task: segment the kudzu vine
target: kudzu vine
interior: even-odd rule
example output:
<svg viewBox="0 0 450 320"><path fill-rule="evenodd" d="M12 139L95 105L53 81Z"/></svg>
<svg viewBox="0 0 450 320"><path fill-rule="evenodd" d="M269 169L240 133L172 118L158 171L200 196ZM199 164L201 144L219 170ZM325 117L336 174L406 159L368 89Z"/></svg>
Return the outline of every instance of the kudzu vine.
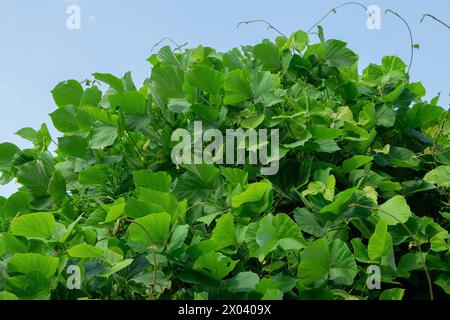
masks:
<svg viewBox="0 0 450 320"><path fill-rule="evenodd" d="M16 181L22 186L8 198L0 197L0 299L283 299L298 300L321 299L395 300L406 299L448 299L450 292L449 196L450 188L450 111L439 105L439 95L427 100L425 87L419 82L410 82L411 55L408 66L397 56L386 56L358 71L358 56L343 41L326 38L320 24L330 13L317 22L320 43L311 42L308 31L297 30L288 37L266 20L243 21L239 24L264 23L278 34L274 41L263 39L260 43L220 52L205 46L188 48L167 37L158 42L152 50L167 41L176 47L163 46L148 58L152 70L143 84L137 88L129 72L122 77L97 72L90 81L67 80L57 84L51 93L57 109L49 115L60 136L52 138L45 123L39 129L23 128L16 133L31 144L24 150L9 142L0 143L1 183ZM279 164L276 175L261 174L265 163L250 163L251 152L262 150L267 144L242 139L246 163L175 163L171 154L179 142L172 136L179 128L191 133L197 122L223 136L229 130L278 132ZM81 288L69 287L70 270L79 270ZM367 285L378 268L380 290ZM352 2L336 7L331 13L347 5L359 5ZM50 152L51 142L57 147Z"/></svg>

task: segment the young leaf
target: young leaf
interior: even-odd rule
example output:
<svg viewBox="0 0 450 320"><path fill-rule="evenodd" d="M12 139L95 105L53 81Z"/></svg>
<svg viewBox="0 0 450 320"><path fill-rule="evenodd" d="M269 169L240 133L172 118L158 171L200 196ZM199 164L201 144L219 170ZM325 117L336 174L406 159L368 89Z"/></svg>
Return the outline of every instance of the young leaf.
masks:
<svg viewBox="0 0 450 320"><path fill-rule="evenodd" d="M11 231L13 235L19 236L23 236L29 238L46 239L50 239L55 229L55 221L54 216L50 213L30 213L16 218L12 220L11 225Z"/></svg>
<svg viewBox="0 0 450 320"><path fill-rule="evenodd" d="M401 196L398 195L393 197L384 203L379 207L378 214L381 220L385 221L389 225L395 225L399 223L405 223L412 215L409 207L405 199Z"/></svg>
<svg viewBox="0 0 450 320"><path fill-rule="evenodd" d="M141 218L135 219L136 222L131 224L129 228L129 236L130 240L151 246L152 245L163 245L167 239L169 235L169 230L171 218L170 214L164 213L154 213Z"/></svg>
<svg viewBox="0 0 450 320"><path fill-rule="evenodd" d="M194 270L197 270L215 280L221 280L233 270L238 262L233 260L227 256L217 252L212 251L198 258L193 267Z"/></svg>
<svg viewBox="0 0 450 320"><path fill-rule="evenodd" d="M382 257L383 253L384 253L387 239L387 230L388 224L384 220L380 220L377 224L374 232L372 236L370 237L368 247L368 256L373 262Z"/></svg>
<svg viewBox="0 0 450 320"><path fill-rule="evenodd" d="M72 247L67 250L68 253L71 257L83 259L100 257L104 254L103 249L87 244L80 244Z"/></svg>
<svg viewBox="0 0 450 320"><path fill-rule="evenodd" d="M74 80L67 80L69 81L64 81L60 83L52 90L52 94L55 102L58 107L62 107L68 105L79 106L84 90L78 81Z"/></svg>
<svg viewBox="0 0 450 320"><path fill-rule="evenodd" d="M11 258L8 263L8 269L12 272L16 272L20 273L25 274L33 272L38 272L48 278L52 277L56 273L58 265L59 260L57 257L47 256L39 254L33 253L15 253Z"/></svg>

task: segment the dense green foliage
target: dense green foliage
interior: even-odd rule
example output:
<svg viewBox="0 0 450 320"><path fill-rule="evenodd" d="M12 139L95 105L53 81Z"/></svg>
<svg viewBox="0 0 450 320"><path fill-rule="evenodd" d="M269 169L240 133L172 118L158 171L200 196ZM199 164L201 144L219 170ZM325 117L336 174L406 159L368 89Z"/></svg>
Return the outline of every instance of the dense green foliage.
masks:
<svg viewBox="0 0 450 320"><path fill-rule="evenodd" d="M61 82L51 91L58 109L50 114L54 127L63 134L54 142L45 124L38 130L25 128L16 133L34 144L33 148L22 150L10 143L0 144L0 166L3 184L15 179L23 186L14 195L0 200L0 299L224 299L429 299L431 285L436 298L447 298L450 291L450 252L448 231L450 215L450 118L447 111L438 105L438 97L428 102L423 100L425 89L420 83L410 83L405 64L398 57L388 56L358 73L358 56L340 40L325 40L319 28L319 43L310 44L308 35L300 30L287 39L282 37L222 53L206 47L174 51L166 46L148 59L152 66L151 76L137 89L128 72L122 79L109 74L94 74L95 80L83 84L73 80ZM174 165L170 157L173 146L171 135L176 128L190 128L195 120L224 131L230 128L278 128L280 132L281 161L279 173L273 176L260 176L258 166ZM369 290L366 285L371 264L381 268L381 289ZM81 289L68 290L69 266L78 266L81 271ZM55 152L48 151L52 143L58 146ZM98 88L109 87L104 93Z"/></svg>

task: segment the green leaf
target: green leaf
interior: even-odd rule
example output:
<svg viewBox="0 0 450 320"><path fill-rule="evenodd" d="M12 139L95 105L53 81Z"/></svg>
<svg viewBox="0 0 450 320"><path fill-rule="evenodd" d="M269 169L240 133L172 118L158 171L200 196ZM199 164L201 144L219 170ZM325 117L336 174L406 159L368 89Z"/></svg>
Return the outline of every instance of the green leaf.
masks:
<svg viewBox="0 0 450 320"><path fill-rule="evenodd" d="M310 284L317 281L322 280L326 280L328 276L330 261L330 253L328 241L324 237L314 242L304 249L301 255L301 261L299 267L298 274L301 281L305 284Z"/></svg>
<svg viewBox="0 0 450 320"><path fill-rule="evenodd" d="M3 292L0 292L0 301L6 301L19 300L19 298L15 295L11 293L5 291L1 291Z"/></svg>
<svg viewBox="0 0 450 320"><path fill-rule="evenodd" d="M440 166L430 171L424 176L423 180L429 183L437 185L439 187L450 187L450 166Z"/></svg>
<svg viewBox="0 0 450 320"><path fill-rule="evenodd" d="M329 276L330 280L333 280L336 284L340 284L351 285L353 280L357 273L357 267L355 259L350 250L345 242L339 239L336 239L330 243L330 257Z"/></svg>
<svg viewBox="0 0 450 320"><path fill-rule="evenodd" d="M401 269L405 270L409 272L410 271L416 270L423 269L422 261L420 253L416 252L417 253L406 253L408 254L402 256L399 261L398 264L398 268ZM426 261L426 259L427 253L424 253L423 255Z"/></svg>
<svg viewBox="0 0 450 320"><path fill-rule="evenodd" d="M116 273L124 269L132 264L134 260L132 259L125 259L115 264L110 268L100 274L101 277L105 277L107 278Z"/></svg>
<svg viewBox="0 0 450 320"><path fill-rule="evenodd" d="M377 125L380 126L386 127L390 127L394 126L396 118L396 115L394 110L390 107L386 105L382 106L376 110L377 121Z"/></svg>
<svg viewBox="0 0 450 320"><path fill-rule="evenodd" d="M172 193L167 193L161 192L154 190L149 189L139 188L139 200L147 203L153 208L159 208L158 212L166 212L174 216L177 212L178 205L177 201L175 197Z"/></svg>
<svg viewBox="0 0 450 320"><path fill-rule="evenodd" d="M263 103L268 105L272 104L270 102L274 97L273 96L279 81L279 78L273 74L268 71L259 72L252 74L250 83L251 87L252 96L255 103Z"/></svg>
<svg viewBox="0 0 450 320"><path fill-rule="evenodd" d="M153 205L143 201L140 201L135 198L129 198L126 204L124 211L127 217L133 218L134 219L143 217L151 213L156 213L161 211L161 206L153 206Z"/></svg>
<svg viewBox="0 0 450 320"><path fill-rule="evenodd" d="M134 182L137 187L141 187L155 190L163 192L170 192L171 176L166 172L161 171L159 172L153 172L149 170L145 169L145 170L134 171L133 174L134 178Z"/></svg>
<svg viewBox="0 0 450 320"><path fill-rule="evenodd" d="M95 165L90 167L89 167L79 172L78 179L79 183L83 185L104 185L108 178L107 170L108 172L108 166L104 165Z"/></svg>
<svg viewBox="0 0 450 320"><path fill-rule="evenodd" d="M272 216L265 216L260 220L258 228L255 235L255 241L259 247L258 254L260 260L269 254L273 250L278 246L277 237L277 232L276 228L272 225Z"/></svg>
<svg viewBox="0 0 450 320"><path fill-rule="evenodd" d="M178 181L175 188L175 193L180 199L195 200L203 200L212 194L219 186L219 182L220 170L212 165L200 164L202 165L194 165L187 167L187 171L179 177Z"/></svg>
<svg viewBox="0 0 450 320"><path fill-rule="evenodd" d="M105 223L115 222L118 219L124 215L126 203L124 202L123 198L119 198L109 209L107 215L104 222Z"/></svg>
<svg viewBox="0 0 450 320"><path fill-rule="evenodd" d="M14 236L13 234L4 232L0 234L0 256L1 256L5 253L24 253L28 252L29 248L29 242L25 239L18 237ZM4 253L1 252L3 251Z"/></svg>
<svg viewBox="0 0 450 320"><path fill-rule="evenodd" d="M117 125L118 121L118 116L107 109L104 109L100 107L86 106L82 106L84 107L79 108L79 112L82 112L87 114L87 116L94 120L97 120L109 125ZM90 123L87 129L89 129L93 125L91 124Z"/></svg>
<svg viewBox="0 0 450 320"><path fill-rule="evenodd" d="M240 292L246 292L254 290L259 281L259 277L256 273L252 272L241 272L232 278L225 281L225 288L231 292L235 293Z"/></svg>
<svg viewBox="0 0 450 320"><path fill-rule="evenodd" d="M301 260L298 271L301 282L307 285L319 281L328 279L332 280L337 284L343 284L350 285L357 273L357 268L355 260L346 243L341 240L337 239L330 243L329 244L325 237L314 242L306 248L301 255Z"/></svg>
<svg viewBox="0 0 450 320"><path fill-rule="evenodd" d="M367 249L360 238L355 238L351 240L351 242L353 247L355 259L359 262L368 263L372 262L368 255Z"/></svg>
<svg viewBox="0 0 450 320"><path fill-rule="evenodd" d="M431 248L429 248L433 251L438 252L446 251L450 250L450 247L447 241L449 234L447 230L443 230L434 235L430 240Z"/></svg>
<svg viewBox="0 0 450 320"><path fill-rule="evenodd" d="M405 223L412 215L409 207L404 197L400 196L401 195L396 195L384 203L379 207L378 214L381 220L385 221L389 225L395 225L399 223Z"/></svg>
<svg viewBox="0 0 450 320"><path fill-rule="evenodd" d="M441 273L436 279L434 283L436 284L443 289L446 294L450 294L450 277L449 273Z"/></svg>
<svg viewBox="0 0 450 320"><path fill-rule="evenodd" d="M177 66L180 66L180 64L177 58L170 47L171 46L165 46L161 48L157 56L159 61L163 62Z"/></svg>
<svg viewBox="0 0 450 320"><path fill-rule="evenodd" d="M273 221L273 225L277 232L276 236L279 246L284 250L299 250L304 248L307 244L298 226L288 215L281 213L274 215Z"/></svg>
<svg viewBox="0 0 450 320"><path fill-rule="evenodd" d="M4 204L2 209L0 215L5 218L11 218L15 217L19 213L24 213L29 212L30 206L33 199L29 192L25 190L21 190L13 194L8 198Z"/></svg>
<svg viewBox="0 0 450 320"><path fill-rule="evenodd" d="M93 245L85 244L80 244L72 247L67 250L68 253L71 257L76 258L84 259L100 257L102 256L104 252L102 248L91 246Z"/></svg>
<svg viewBox="0 0 450 320"><path fill-rule="evenodd" d="M12 272L16 272L20 273L25 274L33 272L38 272L45 276L49 278L53 276L57 271L59 259L57 257L47 256L39 254L33 253L15 253L11 258L8 263L8 270Z"/></svg>
<svg viewBox="0 0 450 320"><path fill-rule="evenodd" d="M124 93L119 93L108 96L112 107L119 107L125 113L132 115L142 115L146 113L147 107L147 101L145 97L141 93L137 92L122 92Z"/></svg>
<svg viewBox="0 0 450 320"><path fill-rule="evenodd" d="M283 298L283 292L278 289L268 289L261 299L262 300L282 300Z"/></svg>
<svg viewBox="0 0 450 320"><path fill-rule="evenodd" d="M279 50L278 46L269 41L265 41L257 45L253 48L253 52L256 58L262 62L265 70L269 71L274 72L281 70L281 62Z"/></svg>
<svg viewBox="0 0 450 320"><path fill-rule="evenodd" d="M173 112L176 113L184 113L188 112L192 104L185 99L183 98L173 98L169 100L168 105L168 109Z"/></svg>
<svg viewBox="0 0 450 320"><path fill-rule="evenodd" d="M196 65L192 70L187 73L187 79L191 85L199 89L208 93L214 94L220 91L222 88L224 80L223 74L205 65Z"/></svg>
<svg viewBox="0 0 450 320"><path fill-rule="evenodd" d="M250 99L252 95L252 90L250 86L250 82L249 78L246 73L242 70L232 70L228 75L224 84L225 95L224 100L224 104L230 105L234 105Z"/></svg>
<svg viewBox="0 0 450 320"><path fill-rule="evenodd" d="M416 168L420 165L420 161L419 157L409 149L401 147L397 147L391 146L389 149L389 153L387 158L391 165L395 167Z"/></svg>
<svg viewBox="0 0 450 320"><path fill-rule="evenodd" d="M349 159L344 160L341 169L343 173L349 173L354 170L372 161L374 157L361 155L356 155Z"/></svg>
<svg viewBox="0 0 450 320"><path fill-rule="evenodd" d="M244 119L241 122L241 127L245 128L249 128L253 129L257 127L264 121L265 117L264 113L259 115L254 115Z"/></svg>
<svg viewBox="0 0 450 320"><path fill-rule="evenodd" d="M50 195L54 203L59 204L60 204L67 195L66 192L66 183L64 178L62 174L59 170L55 170L52 177L49 182L48 192Z"/></svg>
<svg viewBox="0 0 450 320"><path fill-rule="evenodd" d="M313 235L317 237L320 237L324 235L326 231L322 225L318 217L313 213L309 211L305 208L297 208L294 212L295 221L300 227L303 231Z"/></svg>
<svg viewBox="0 0 450 320"><path fill-rule="evenodd" d="M381 294L380 293L379 300L402 300L405 290L406 289L396 288L393 288L391 289L384 290Z"/></svg>
<svg viewBox="0 0 450 320"><path fill-rule="evenodd" d="M95 73L93 74L96 80L103 82L109 85L118 92L120 92L124 91L124 87L123 83L120 79L115 76L111 74L101 73Z"/></svg>
<svg viewBox="0 0 450 320"><path fill-rule="evenodd" d="M212 232L212 238L216 243L219 248L224 248L228 246L232 245L236 243L236 230L234 224L234 219L232 213L226 213L216 220L216 226Z"/></svg>
<svg viewBox="0 0 450 320"><path fill-rule="evenodd" d="M174 228L172 235L167 247L167 251L169 254L178 249L182 247L183 244L187 237L190 228L189 225L181 225Z"/></svg>
<svg viewBox="0 0 450 320"><path fill-rule="evenodd" d="M79 129L77 118L77 110L76 106L72 105L66 105L61 107L52 113L50 115L54 125L56 129L60 131L65 133L74 132L78 131Z"/></svg>
<svg viewBox="0 0 450 320"><path fill-rule="evenodd" d="M313 125L309 126L308 127L308 131L312 134L312 138L316 140L332 140L338 137L343 135L344 133L342 130L334 128L329 128L325 126Z"/></svg>
<svg viewBox="0 0 450 320"><path fill-rule="evenodd" d="M50 239L55 229L55 221L54 216L50 213L30 213L16 218L12 220L11 225L11 231L14 235L19 236L23 236L29 238L46 239Z"/></svg>
<svg viewBox="0 0 450 320"><path fill-rule="evenodd" d="M260 222L256 223L251 223L246 230L245 236L245 240L247 247L249 251L250 257L255 257L259 259L259 261L263 261L266 256L273 250L277 247L276 235L276 231L273 226L271 222L271 216L265 216Z"/></svg>
<svg viewBox="0 0 450 320"><path fill-rule="evenodd" d="M168 213L153 213L141 218L136 219L135 222L131 224L128 230L130 240L148 245L163 245L169 236L169 232L171 217Z"/></svg>
<svg viewBox="0 0 450 320"><path fill-rule="evenodd" d="M91 106L95 107L99 104L100 104L102 97L102 93L98 88L97 86L93 86L86 89L81 97L80 106Z"/></svg>
<svg viewBox="0 0 450 320"><path fill-rule="evenodd" d="M226 256L221 253L212 251L205 254L198 258L194 264L193 269L199 271L204 274L213 279L218 281L222 279L232 271L235 267L238 262L233 260L227 256Z"/></svg>
<svg viewBox="0 0 450 320"><path fill-rule="evenodd" d="M67 80L69 81L64 81L58 84L52 91L53 98L57 106L61 107L69 105L79 106L84 90L78 81L74 80Z"/></svg>
<svg viewBox="0 0 450 320"><path fill-rule="evenodd" d="M25 186L29 189L32 194L38 197L47 195L47 192L50 178L50 174L47 169L44 165L43 161L39 160L34 160L36 161L31 161L19 167L17 178L18 182Z"/></svg>
<svg viewBox="0 0 450 320"><path fill-rule="evenodd" d="M381 220L377 224L374 232L369 240L368 249L368 256L373 262L382 257L385 250L387 239L387 229L388 225L385 221Z"/></svg>
<svg viewBox="0 0 450 320"><path fill-rule="evenodd" d="M312 49L316 54L321 61L326 64L331 66L338 67L349 67L358 61L358 56L352 51L346 47L347 43L338 40L330 39L332 40L327 40L320 44L311 46Z"/></svg>
<svg viewBox="0 0 450 320"><path fill-rule="evenodd" d="M19 299L24 300L29 300L33 299L42 300L50 300L50 293L52 286L50 279L43 272L37 271L32 271L25 274L6 278L4 284L5 282L5 289L8 291L13 292Z"/></svg>
<svg viewBox="0 0 450 320"><path fill-rule="evenodd" d="M293 37L294 48L300 52L304 50L308 44L309 42L309 37L307 33L301 30L297 30L299 31L294 32Z"/></svg>
<svg viewBox="0 0 450 320"><path fill-rule="evenodd" d="M151 79L156 89L161 96L168 98L184 98L184 93L182 88L184 80L184 76L182 71L176 66L167 65L163 65L154 68L152 72Z"/></svg>
<svg viewBox="0 0 450 320"><path fill-rule="evenodd" d="M58 152L64 153L66 155L82 158L86 155L88 147L88 140L84 137L77 135L70 136L66 136L58 138Z"/></svg>
<svg viewBox="0 0 450 320"><path fill-rule="evenodd" d="M238 209L246 216L253 216L265 211L271 207L272 197L272 187L271 183L267 182L257 182L259 183L254 183L247 186L246 190L234 196L231 201L232 208Z"/></svg>
<svg viewBox="0 0 450 320"><path fill-rule="evenodd" d="M94 127L91 131L91 138L89 142L89 147L93 149L100 149L100 150L110 146L113 145L118 136L118 129L114 127L111 127L103 126L101 127Z"/></svg>
<svg viewBox="0 0 450 320"><path fill-rule="evenodd" d="M13 158L16 153L20 151L20 149L15 145L11 143L1 143L0 146L0 168L2 168L9 167Z"/></svg>
<svg viewBox="0 0 450 320"><path fill-rule="evenodd" d="M445 114L445 110L438 106L430 104L421 103L417 103L410 109L406 113L406 117L407 125L412 128L425 128L431 125L436 124L441 122Z"/></svg>

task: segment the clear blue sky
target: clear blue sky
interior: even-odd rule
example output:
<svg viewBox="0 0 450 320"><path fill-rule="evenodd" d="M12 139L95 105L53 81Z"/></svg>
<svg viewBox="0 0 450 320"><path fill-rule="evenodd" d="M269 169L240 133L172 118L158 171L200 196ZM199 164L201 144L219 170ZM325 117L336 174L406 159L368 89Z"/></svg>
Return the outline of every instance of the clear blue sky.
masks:
<svg viewBox="0 0 450 320"><path fill-rule="evenodd" d="M149 65L146 61L154 44L164 36L169 36L181 43L188 42L190 47L201 44L215 47L220 50L228 50L236 46L258 43L263 37L273 38L275 33L258 24L235 27L239 21L253 19L266 19L286 34L299 29L307 29L330 9L345 2L332 0L231 0L223 1L201 0L39 0L0 0L0 142L10 141L24 148L30 144L13 134L22 127L38 127L44 122L50 125L48 114L55 109L50 91L58 82L68 79L84 80L95 72L106 72L121 75L130 70L137 84L141 84L149 72ZM394 16L383 12L389 7L399 13L410 23L416 42L420 44L420 49L415 51L415 59L411 71L412 81L421 81L427 89L427 96L432 97L442 91L441 105L449 107L450 31L429 19L419 24L422 13L431 13L445 21L450 22L450 0L377 0L369 1L361 0L364 5L379 5L381 12L381 30L369 30L366 25L367 16L361 8L354 6L344 7L322 23L327 38L337 38L348 42L350 47L360 55L360 67L372 62L378 63L383 55L398 55L407 63L409 59L409 40L406 27ZM81 30L69 30L66 26L67 15L66 10L69 5L78 5L81 10ZM8 195L16 190L15 184L0 187L0 195Z"/></svg>

